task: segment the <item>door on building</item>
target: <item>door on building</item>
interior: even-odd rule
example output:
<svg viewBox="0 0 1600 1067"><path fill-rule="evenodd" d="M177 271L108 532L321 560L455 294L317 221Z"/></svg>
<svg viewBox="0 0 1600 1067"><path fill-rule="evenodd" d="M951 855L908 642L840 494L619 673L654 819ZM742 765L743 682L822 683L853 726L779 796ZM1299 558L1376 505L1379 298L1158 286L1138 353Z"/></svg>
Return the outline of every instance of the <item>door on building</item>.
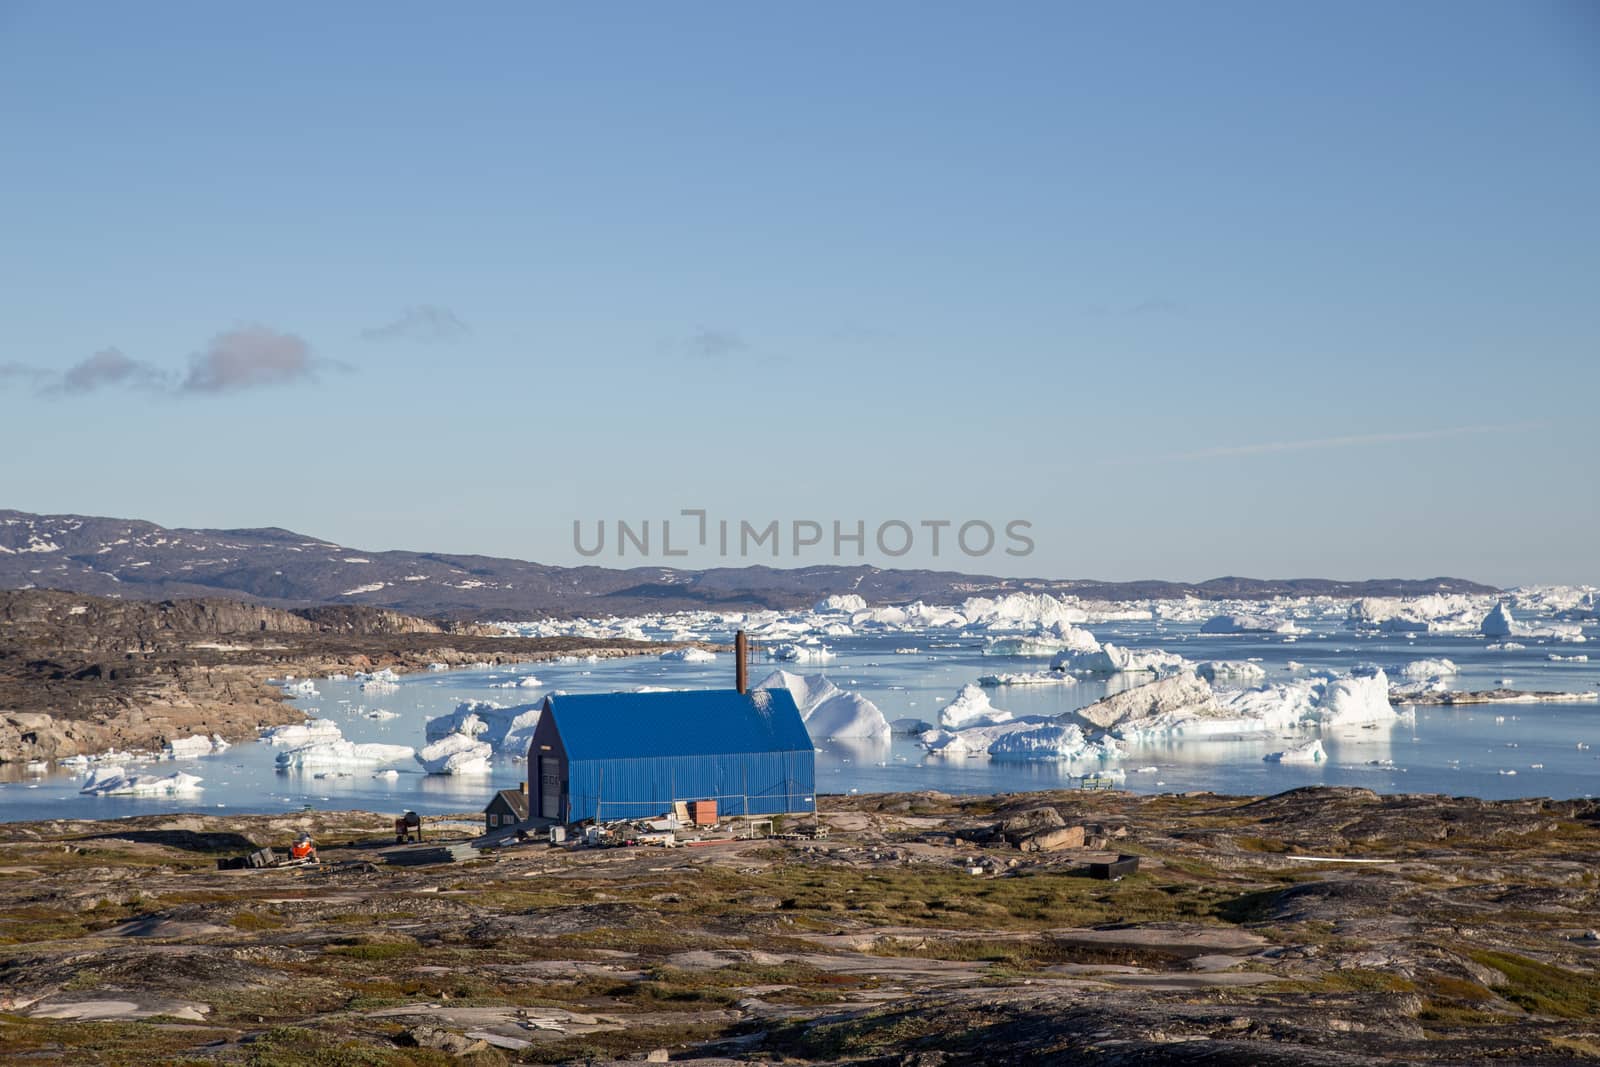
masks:
<svg viewBox="0 0 1600 1067"><path fill-rule="evenodd" d="M559 810L561 789L559 760L552 756L544 755L539 758L540 806L539 813L543 818L560 819L561 815Z"/></svg>

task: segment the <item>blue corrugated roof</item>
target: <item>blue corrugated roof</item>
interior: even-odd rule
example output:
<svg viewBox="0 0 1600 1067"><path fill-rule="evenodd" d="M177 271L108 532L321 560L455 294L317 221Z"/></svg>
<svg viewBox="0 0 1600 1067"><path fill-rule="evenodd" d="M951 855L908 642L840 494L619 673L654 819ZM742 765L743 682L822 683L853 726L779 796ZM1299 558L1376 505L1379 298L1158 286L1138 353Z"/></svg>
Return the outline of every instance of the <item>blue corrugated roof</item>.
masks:
<svg viewBox="0 0 1600 1067"><path fill-rule="evenodd" d="M730 690L715 690L551 696L550 701L559 735L570 760L620 759L656 756L692 756L785 751L812 751L813 745L792 696L786 689L755 690L745 694Z"/></svg>

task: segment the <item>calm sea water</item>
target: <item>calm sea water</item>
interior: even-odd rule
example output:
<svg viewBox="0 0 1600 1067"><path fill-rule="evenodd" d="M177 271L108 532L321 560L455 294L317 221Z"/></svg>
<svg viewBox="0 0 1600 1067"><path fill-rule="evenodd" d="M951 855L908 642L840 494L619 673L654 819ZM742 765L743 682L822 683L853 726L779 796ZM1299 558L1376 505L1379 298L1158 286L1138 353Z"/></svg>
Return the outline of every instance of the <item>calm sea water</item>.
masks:
<svg viewBox="0 0 1600 1067"><path fill-rule="evenodd" d="M1531 796L1574 797L1600 794L1600 703L1547 703L1417 709L1414 718L1389 726L1210 741L1187 741L1134 748L1118 766L1128 772L1126 788L1144 792L1204 790L1261 794L1307 785L1358 785L1382 792L1428 792L1495 798ZM83 775L59 771L35 778L16 765L0 769L0 821L57 817L100 818L170 811L292 812L305 806L437 813L477 811L497 788L514 788L526 773L522 762L498 758L491 776L439 778L408 767L392 782L360 769L346 776L277 772L274 747L245 742L217 755L182 761L123 761L128 771L168 774L181 769L205 779L199 795L179 798L84 797L78 793ZM1326 625L1292 640L1276 635L1200 635L1194 625L1133 622L1091 626L1098 638L1133 647L1162 647L1193 659L1254 660L1268 671L1268 682L1291 679L1290 660L1312 670L1346 671L1367 663L1393 671L1414 659L1449 658L1461 668L1450 687L1483 690L1508 683L1518 689L1578 692L1600 689L1600 644L1560 644L1528 640L1523 650L1487 652L1485 639L1473 636L1365 636ZM641 658L590 664L542 664L403 676L396 693L363 693L355 682L317 681L321 695L296 702L308 711L338 721L347 739L422 746L426 718L450 711L463 699L493 700L509 705L534 701L547 691L602 692L648 685L695 688L732 686L733 660L725 654L712 664L688 664ZM843 638L829 641L838 658L821 667L788 668L805 673L823 672L842 687L859 690L879 705L890 720L910 715L934 722L943 703L980 674L1044 669L1049 660L982 656L980 640L930 633ZM824 743L816 758L819 792L939 790L972 793L1067 787L1099 763L1034 763L929 757L911 737L879 745ZM1009 687L987 690L994 704L1018 715L1059 715L1139 679L1084 680L1073 686ZM1329 759L1319 764L1266 764L1263 754L1320 735ZM1581 654L1593 647L1597 663L1550 662L1548 654ZM530 673L544 684L535 690L494 688ZM374 707L397 713L398 718L379 722L363 716ZM756 664L751 675L757 682L780 664Z"/></svg>

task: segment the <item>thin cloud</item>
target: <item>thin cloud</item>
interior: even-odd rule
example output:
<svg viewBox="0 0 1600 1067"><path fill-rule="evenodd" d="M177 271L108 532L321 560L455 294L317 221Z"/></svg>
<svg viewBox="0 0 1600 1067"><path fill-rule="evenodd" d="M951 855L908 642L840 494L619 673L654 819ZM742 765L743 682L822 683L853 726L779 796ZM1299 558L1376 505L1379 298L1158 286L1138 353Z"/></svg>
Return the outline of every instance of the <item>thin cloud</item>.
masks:
<svg viewBox="0 0 1600 1067"><path fill-rule="evenodd" d="M18 362L0 363L0 383L15 380L37 381L50 377L51 373L48 369Z"/></svg>
<svg viewBox="0 0 1600 1067"><path fill-rule="evenodd" d="M471 332L469 326L449 309L434 305L418 305L407 308L392 322L362 331L361 337L369 341L406 340L433 343L458 340Z"/></svg>
<svg viewBox="0 0 1600 1067"><path fill-rule="evenodd" d="M169 375L159 367L130 358L115 347L101 350L64 371L57 380L47 385L43 391L49 394L77 395L91 393L103 388L162 389L169 384Z"/></svg>
<svg viewBox="0 0 1600 1067"><path fill-rule="evenodd" d="M1126 313L1130 316L1138 317L1171 316L1180 314L1183 310L1181 305L1170 299L1163 297L1150 297L1129 307Z"/></svg>
<svg viewBox="0 0 1600 1067"><path fill-rule="evenodd" d="M1531 422L1469 425L1428 430L1401 431L1286 441L1266 442L1232 446L1222 446L1156 456L1109 461L1112 465L1123 465L1194 461L1291 452L1377 446L1419 442L1494 433L1504 433L1522 431L1543 426L1543 422Z"/></svg>
<svg viewBox="0 0 1600 1067"><path fill-rule="evenodd" d="M319 369L332 364L314 358L309 345L301 337L253 324L224 332L214 337L206 349L192 357L190 368L178 391L184 393L216 393L269 386L285 385L315 378Z"/></svg>
<svg viewBox="0 0 1600 1067"><path fill-rule="evenodd" d="M751 347L747 341L738 334L727 330L705 327L701 327L687 341L687 348L691 355L706 359L722 359L747 352Z"/></svg>

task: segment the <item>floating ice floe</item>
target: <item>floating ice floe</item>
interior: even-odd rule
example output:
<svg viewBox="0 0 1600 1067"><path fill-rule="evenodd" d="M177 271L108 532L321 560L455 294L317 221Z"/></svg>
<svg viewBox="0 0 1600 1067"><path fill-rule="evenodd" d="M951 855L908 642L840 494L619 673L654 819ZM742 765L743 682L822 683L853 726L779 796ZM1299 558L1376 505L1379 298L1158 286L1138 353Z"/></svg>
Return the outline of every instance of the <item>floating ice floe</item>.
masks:
<svg viewBox="0 0 1600 1067"><path fill-rule="evenodd" d="M217 735L208 736L196 734L188 737L175 739L164 746L160 758L165 759L190 759L223 751L230 747L229 743Z"/></svg>
<svg viewBox="0 0 1600 1067"><path fill-rule="evenodd" d="M80 790L81 794L100 796L176 796L191 795L202 788L200 777L181 772L166 776L127 774L122 766L110 765L95 768Z"/></svg>
<svg viewBox="0 0 1600 1067"><path fill-rule="evenodd" d="M1208 619L1202 626L1200 632L1204 634L1230 634L1253 633L1276 634L1300 634L1306 632L1291 620L1262 615L1248 614L1222 614Z"/></svg>
<svg viewBox="0 0 1600 1067"><path fill-rule="evenodd" d="M1315 739L1282 751L1270 753L1263 757L1263 761L1285 763L1313 763L1325 761L1326 755L1320 739Z"/></svg>
<svg viewBox="0 0 1600 1067"><path fill-rule="evenodd" d="M296 681L284 681L281 685L283 692L292 696L320 696L319 692L310 678Z"/></svg>
<svg viewBox="0 0 1600 1067"><path fill-rule="evenodd" d="M992 656L1049 657L1064 653L1096 653L1102 647L1090 632L1063 622L1058 622L1025 635L991 637L985 643L982 654Z"/></svg>
<svg viewBox="0 0 1600 1067"><path fill-rule="evenodd" d="M1073 675L1058 671L1036 671L1038 672L989 674L978 677L977 684L987 688L1014 686L1071 685L1077 684L1078 679Z"/></svg>
<svg viewBox="0 0 1600 1067"><path fill-rule="evenodd" d="M776 646L772 651L771 655L774 660L802 664L817 664L829 662L836 658L835 653L826 646L818 645L814 646L802 644L791 643Z"/></svg>
<svg viewBox="0 0 1600 1067"><path fill-rule="evenodd" d="M856 594L832 594L815 603L813 610L818 613L828 614L839 613L851 613L867 610L868 604L864 598Z"/></svg>
<svg viewBox="0 0 1600 1067"><path fill-rule="evenodd" d="M1230 681L1249 682L1265 679L1266 670L1258 664L1246 661L1232 661L1212 660L1195 664L1194 671L1197 676L1209 682Z"/></svg>
<svg viewBox="0 0 1600 1067"><path fill-rule="evenodd" d="M858 693L842 689L821 674L800 675L780 670L774 672L761 682L757 689L786 689L794 699L813 742L834 739L880 739L889 737L891 727L881 710L871 701Z"/></svg>
<svg viewBox="0 0 1600 1067"><path fill-rule="evenodd" d="M919 736L936 728L933 724L916 717L901 717L890 722L891 733L895 735L910 736Z"/></svg>
<svg viewBox="0 0 1600 1067"><path fill-rule="evenodd" d="M493 752L489 744L461 733L452 733L426 746L416 754L415 758L430 775L471 775L486 774L490 772L489 762Z"/></svg>
<svg viewBox="0 0 1600 1067"><path fill-rule="evenodd" d="M710 663L716 660L716 654L707 650L696 647L686 647L668 651L661 654L658 659L665 661L677 661L687 663Z"/></svg>
<svg viewBox="0 0 1600 1067"><path fill-rule="evenodd" d="M260 740L270 745L282 747L298 747L317 742L342 740L342 731L338 723L330 719L313 719L302 723L296 723L267 728L260 733Z"/></svg>
<svg viewBox="0 0 1600 1067"><path fill-rule="evenodd" d="M359 713L365 718L378 721L383 721L392 720L400 717L398 713L379 708L364 709Z"/></svg>
<svg viewBox="0 0 1600 1067"><path fill-rule="evenodd" d="M340 771L409 761L415 757L415 749L409 746L374 743L357 743L342 739L334 741L325 741L287 750L278 754L275 761L277 769L315 772Z"/></svg>
<svg viewBox="0 0 1600 1067"><path fill-rule="evenodd" d="M436 662L432 662L427 665L426 669L430 672L444 672L450 669L447 664Z"/></svg>
<svg viewBox="0 0 1600 1067"><path fill-rule="evenodd" d="M533 674L521 678L493 684L489 687L498 689L533 688L543 687L544 683Z"/></svg>
<svg viewBox="0 0 1600 1067"><path fill-rule="evenodd" d="M1402 667L1399 673L1406 678L1422 680L1450 676L1458 672L1457 664L1447 658L1415 660Z"/></svg>

